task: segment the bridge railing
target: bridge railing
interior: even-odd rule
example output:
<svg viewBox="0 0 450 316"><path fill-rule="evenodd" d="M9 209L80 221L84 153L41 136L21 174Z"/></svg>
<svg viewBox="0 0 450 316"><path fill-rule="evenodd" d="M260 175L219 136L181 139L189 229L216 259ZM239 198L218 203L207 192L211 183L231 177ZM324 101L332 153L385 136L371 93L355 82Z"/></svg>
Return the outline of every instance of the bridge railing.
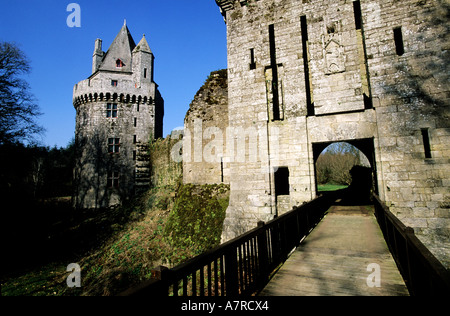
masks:
<svg viewBox="0 0 450 316"><path fill-rule="evenodd" d="M256 293L265 286L274 270L287 259L290 253L312 230L321 220L328 209L336 199L335 194L328 194L320 197L272 220L266 223L260 222L256 228L207 252L171 269L163 268L155 272L154 279L128 290L120 295L133 296L151 295L196 296L223 296L250 295Z"/></svg>
<svg viewBox="0 0 450 316"><path fill-rule="evenodd" d="M446 269L415 235L414 230L410 227L406 227L389 209L380 199L377 195L374 195L375 214L380 227L390 250L404 279L409 291L411 295L419 296L446 295L450 295L450 274Z"/></svg>

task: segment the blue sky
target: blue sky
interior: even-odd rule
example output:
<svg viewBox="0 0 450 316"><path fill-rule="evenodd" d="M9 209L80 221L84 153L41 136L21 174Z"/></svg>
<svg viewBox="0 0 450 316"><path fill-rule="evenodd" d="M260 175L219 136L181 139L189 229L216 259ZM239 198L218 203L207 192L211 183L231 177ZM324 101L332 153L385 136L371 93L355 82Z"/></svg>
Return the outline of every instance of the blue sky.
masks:
<svg viewBox="0 0 450 316"><path fill-rule="evenodd" d="M164 136L170 133L174 128L182 126L186 112L196 92L202 85L211 71L227 68L226 53L226 26L214 0L132 0L127 1L107 0L0 0L2 15L0 22L0 41L16 42L31 61L32 73L25 78L29 83L43 113L38 122L47 130L42 139L42 145L65 147L74 136L75 120L75 111L72 104L72 93L74 84L90 76L95 38L103 39L103 50L106 51L123 25L125 18L128 27L136 43L145 35L155 56L155 80L165 101ZM81 27L69 28L66 21L71 12L65 11L70 3L78 3L81 9Z"/></svg>

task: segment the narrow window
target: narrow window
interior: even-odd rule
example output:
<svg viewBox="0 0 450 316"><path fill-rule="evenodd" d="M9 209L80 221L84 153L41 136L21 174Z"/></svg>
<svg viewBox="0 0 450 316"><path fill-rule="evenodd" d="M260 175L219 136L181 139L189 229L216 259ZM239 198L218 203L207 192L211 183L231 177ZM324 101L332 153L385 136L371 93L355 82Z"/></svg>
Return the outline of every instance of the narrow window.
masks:
<svg viewBox="0 0 450 316"><path fill-rule="evenodd" d="M252 70L256 69L256 65L254 53L254 48L251 48L250 51L250 70Z"/></svg>
<svg viewBox="0 0 450 316"><path fill-rule="evenodd" d="M137 127L137 118L134 118L134 127Z"/></svg>
<svg viewBox="0 0 450 316"><path fill-rule="evenodd" d="M109 138L108 141L108 152L112 154L115 153L119 153L120 151L120 138Z"/></svg>
<svg viewBox="0 0 450 316"><path fill-rule="evenodd" d="M394 38L396 50L396 54L399 56L403 55L404 53L404 47L402 31L401 27L396 27L398 28L394 28Z"/></svg>
<svg viewBox="0 0 450 316"><path fill-rule="evenodd" d="M275 173L275 195L277 196L284 195L288 195L290 194L289 173L289 169L286 167L279 167Z"/></svg>
<svg viewBox="0 0 450 316"><path fill-rule="evenodd" d="M144 68L144 78L147 78L147 68Z"/></svg>
<svg viewBox="0 0 450 316"><path fill-rule="evenodd" d="M225 182L224 181L224 168L223 157L221 157L221 183Z"/></svg>
<svg viewBox="0 0 450 316"><path fill-rule="evenodd" d="M429 129L427 128L425 128L421 130L422 134L423 143L425 155L425 158L432 158L431 151L430 140L429 133Z"/></svg>
<svg viewBox="0 0 450 316"><path fill-rule="evenodd" d="M118 81L116 80L111 80L111 86L116 87L118 86Z"/></svg>
<svg viewBox="0 0 450 316"><path fill-rule="evenodd" d="M135 134L133 137L133 143L136 144L137 142L137 137Z"/></svg>
<svg viewBox="0 0 450 316"><path fill-rule="evenodd" d="M359 0L353 2L354 11L355 23L356 30L361 30L362 26L362 18L360 1Z"/></svg>
<svg viewBox="0 0 450 316"><path fill-rule="evenodd" d="M366 48L362 17L361 7L360 0L353 2L355 24L357 40L357 45L360 64L360 71L362 88L364 105L364 109L372 109L373 105L370 84L370 78L368 66L368 60Z"/></svg>
<svg viewBox="0 0 450 316"><path fill-rule="evenodd" d="M136 161L137 155L137 153L135 149L133 152L133 161Z"/></svg>
<svg viewBox="0 0 450 316"><path fill-rule="evenodd" d="M113 118L117 118L118 116L117 104L113 104L112 109L112 116Z"/></svg>
<svg viewBox="0 0 450 316"><path fill-rule="evenodd" d="M308 38L307 21L306 16L301 16L301 24L302 44L303 56L304 66L305 84L306 92L307 114L309 116L315 116L314 105L312 99L312 93L310 75L309 63L308 42Z"/></svg>
<svg viewBox="0 0 450 316"><path fill-rule="evenodd" d="M280 120L279 100L278 81L278 66L276 60L276 52L275 35L274 24L269 25L269 33L270 51L270 55L272 74L272 83L273 105L273 120Z"/></svg>
<svg viewBox="0 0 450 316"><path fill-rule="evenodd" d="M139 104L137 104L136 109L138 113L140 109L140 108Z"/></svg>
<svg viewBox="0 0 450 316"><path fill-rule="evenodd" d="M119 186L119 172L115 171L111 171L109 172L108 173L107 180L107 184L108 188L118 188Z"/></svg>
<svg viewBox="0 0 450 316"><path fill-rule="evenodd" d="M118 108L117 104L109 103L108 102L107 107L106 114L107 118L117 118L118 116Z"/></svg>

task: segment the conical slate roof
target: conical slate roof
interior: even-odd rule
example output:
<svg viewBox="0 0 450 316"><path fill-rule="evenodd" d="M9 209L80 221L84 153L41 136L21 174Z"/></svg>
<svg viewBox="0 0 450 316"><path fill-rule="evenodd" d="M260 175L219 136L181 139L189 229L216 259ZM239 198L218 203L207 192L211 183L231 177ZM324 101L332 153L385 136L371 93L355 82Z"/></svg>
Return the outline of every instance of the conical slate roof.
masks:
<svg viewBox="0 0 450 316"><path fill-rule="evenodd" d="M143 37L136 47L134 48L133 53L140 51L142 52L146 52L152 54L152 52L146 39L144 33Z"/></svg>
<svg viewBox="0 0 450 316"><path fill-rule="evenodd" d="M125 22L118 34L107 51L99 68L99 70L122 71L126 71L131 72L132 70L131 64L132 58L132 52L136 47L136 45Z"/></svg>

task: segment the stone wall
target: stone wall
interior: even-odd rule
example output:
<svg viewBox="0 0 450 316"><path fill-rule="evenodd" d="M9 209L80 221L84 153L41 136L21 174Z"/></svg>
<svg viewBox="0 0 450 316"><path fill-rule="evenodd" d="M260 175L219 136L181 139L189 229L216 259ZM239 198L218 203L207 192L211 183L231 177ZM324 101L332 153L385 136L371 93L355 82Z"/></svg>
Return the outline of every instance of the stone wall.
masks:
<svg viewBox="0 0 450 316"><path fill-rule="evenodd" d="M378 139L381 181L380 185L384 190L383 197L392 210L405 224L413 227L420 237L439 257L448 262L450 228L449 195L450 163L449 85L443 84L449 80L448 50L449 46L449 32L448 17L450 10L449 2L439 1L398 1L391 5L387 2L363 2L365 8L368 13L366 18L368 27L365 31L374 105L377 109ZM404 53L398 56L392 29L400 27L403 38ZM429 138L430 156L425 155L424 132Z"/></svg>
<svg viewBox="0 0 450 316"><path fill-rule="evenodd" d="M151 181L152 187L157 187L170 185L174 185L179 181L183 174L183 166L181 160L179 159L180 155L179 151L181 148L180 144L182 141L182 133L175 131L172 134L163 139L161 138L153 142L150 146Z"/></svg>
<svg viewBox="0 0 450 316"><path fill-rule="evenodd" d="M228 162L224 158L226 154L225 141L226 143L226 130L228 126L228 98L227 69L212 72L209 76L204 84L196 94L190 106L185 118L185 132L183 148L183 183L202 184L229 183L229 173Z"/></svg>
<svg viewBox="0 0 450 316"><path fill-rule="evenodd" d="M369 1L250 0L246 1L218 0L227 25L228 57L228 95L229 127L235 130L252 131L257 137L248 137L244 161L229 156L231 196L224 227L224 241L256 226L257 221L270 219L279 213L275 201L275 174L278 167L289 168L290 207L316 197L314 165L319 149L332 142L347 141L357 146L369 159L376 181L376 191L404 223L413 227L420 237L443 262L448 261L449 216L450 144L448 66L448 24L449 4L443 0Z"/></svg>

